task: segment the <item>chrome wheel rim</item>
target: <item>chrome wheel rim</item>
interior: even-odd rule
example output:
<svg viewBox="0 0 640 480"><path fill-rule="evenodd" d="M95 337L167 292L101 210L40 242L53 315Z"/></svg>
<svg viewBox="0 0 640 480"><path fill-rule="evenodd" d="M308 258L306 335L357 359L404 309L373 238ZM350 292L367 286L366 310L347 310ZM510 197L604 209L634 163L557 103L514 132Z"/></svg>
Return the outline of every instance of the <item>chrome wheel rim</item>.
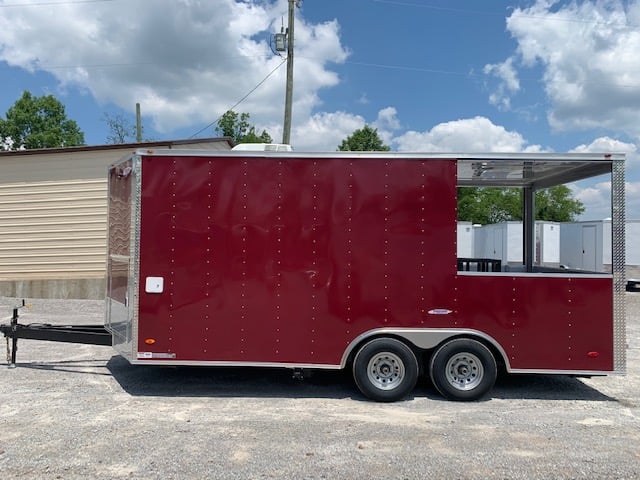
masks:
<svg viewBox="0 0 640 480"><path fill-rule="evenodd" d="M372 357L368 364L367 374L370 382L377 388L381 390L393 390L401 384L405 376L405 371L404 364L400 358L396 354L389 352L381 352Z"/></svg>
<svg viewBox="0 0 640 480"><path fill-rule="evenodd" d="M477 387L482 381L484 374L484 370L480 359L475 355L467 352L463 352L452 356L447 363L446 368L446 378L450 385L456 389L466 391Z"/></svg>

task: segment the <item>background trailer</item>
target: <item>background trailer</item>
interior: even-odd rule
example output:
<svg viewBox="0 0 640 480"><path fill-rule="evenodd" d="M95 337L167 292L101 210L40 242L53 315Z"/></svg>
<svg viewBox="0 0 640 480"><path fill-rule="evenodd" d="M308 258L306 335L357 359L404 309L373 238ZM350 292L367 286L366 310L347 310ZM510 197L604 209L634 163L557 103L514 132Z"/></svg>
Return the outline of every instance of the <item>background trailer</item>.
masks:
<svg viewBox="0 0 640 480"><path fill-rule="evenodd" d="M600 271L612 271L612 220L570 222L561 224L561 263L568 265L570 268ZM626 220L625 225L625 258L627 278L640 278L640 220Z"/></svg>

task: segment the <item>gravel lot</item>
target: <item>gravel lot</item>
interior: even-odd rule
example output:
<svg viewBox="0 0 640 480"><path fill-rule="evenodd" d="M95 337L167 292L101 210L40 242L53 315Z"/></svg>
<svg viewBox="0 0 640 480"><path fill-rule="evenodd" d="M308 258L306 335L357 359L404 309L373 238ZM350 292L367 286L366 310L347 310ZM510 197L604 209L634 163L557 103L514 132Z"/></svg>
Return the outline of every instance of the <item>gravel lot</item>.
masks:
<svg viewBox="0 0 640 480"><path fill-rule="evenodd" d="M379 404L364 400L347 374L324 371L301 383L284 370L132 367L109 347L63 344L20 340L16 370L0 364L0 478L73 479L77 478L178 479L218 478L257 479L418 479L431 478L526 479L640 478L640 293L627 293L628 376L575 379L562 376L508 376L499 379L490 399L475 403L445 402L428 382L422 380L409 400L390 404ZM32 309L22 311L21 322L103 323L102 301L35 300ZM15 299L0 297L0 320L8 316Z"/></svg>

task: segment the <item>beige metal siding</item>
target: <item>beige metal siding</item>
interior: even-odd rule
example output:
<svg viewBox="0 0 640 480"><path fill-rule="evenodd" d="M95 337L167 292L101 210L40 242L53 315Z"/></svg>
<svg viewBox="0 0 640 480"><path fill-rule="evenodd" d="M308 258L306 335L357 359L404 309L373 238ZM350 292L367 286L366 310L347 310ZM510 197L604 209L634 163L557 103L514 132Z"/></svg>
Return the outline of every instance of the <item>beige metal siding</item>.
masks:
<svg viewBox="0 0 640 480"><path fill-rule="evenodd" d="M156 142L137 144L0 152L0 295L36 298L103 298L105 289L107 201L107 170L109 165L141 148L164 148L228 150L232 147L228 139L201 139L195 140Z"/></svg>
<svg viewBox="0 0 640 480"><path fill-rule="evenodd" d="M31 279L91 278L104 277L105 269L107 186L106 179L87 179L83 180L48 181L21 183L0 184L0 280Z"/></svg>

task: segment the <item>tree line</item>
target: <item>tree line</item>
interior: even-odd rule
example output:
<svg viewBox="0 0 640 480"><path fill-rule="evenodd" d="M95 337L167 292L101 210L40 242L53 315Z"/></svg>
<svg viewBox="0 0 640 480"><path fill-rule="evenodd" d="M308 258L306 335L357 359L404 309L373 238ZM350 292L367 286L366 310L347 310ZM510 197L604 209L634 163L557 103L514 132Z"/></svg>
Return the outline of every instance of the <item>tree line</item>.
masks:
<svg viewBox="0 0 640 480"><path fill-rule="evenodd" d="M27 91L7 111L4 118L0 118L0 150L51 148L84 145L84 134L75 121L67 118L64 105L52 95L36 96ZM522 191L516 188L497 188L493 187L479 188L464 187L458 189L458 220L482 224L489 224L522 219ZM571 190L564 184L536 192L535 205L535 219L562 222L575 220L584 210L584 205L572 196ZM219 135L231 138L234 143L273 143L272 137L266 130L258 131L250 121L250 114L230 110L224 113L216 123L215 132ZM345 138L337 147L337 151L389 151L390 147L384 144L376 128L365 125ZM106 141L112 144L133 142L137 136L135 126L121 115L110 115L105 113L103 119L109 130Z"/></svg>

